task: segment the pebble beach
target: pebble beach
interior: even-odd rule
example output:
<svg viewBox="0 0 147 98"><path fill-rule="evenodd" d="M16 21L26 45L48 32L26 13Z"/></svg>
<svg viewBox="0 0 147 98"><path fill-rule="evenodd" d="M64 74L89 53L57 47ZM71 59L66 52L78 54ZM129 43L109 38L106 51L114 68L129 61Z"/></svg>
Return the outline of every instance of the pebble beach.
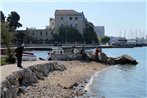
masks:
<svg viewBox="0 0 147 98"><path fill-rule="evenodd" d="M85 98L89 98L91 97L87 95L87 90L83 88L85 88L85 87L88 83L92 75L94 75L94 73L101 71L108 66L105 65L97 62L91 61L91 62L73 61L56 61L59 63L64 65L67 69L67 70L62 71L58 71L50 72L48 76L43 79L45 80L39 80L39 82L31 85L27 87L26 88L24 92L20 93L20 95L18 95L18 98L76 98L80 97Z"/></svg>

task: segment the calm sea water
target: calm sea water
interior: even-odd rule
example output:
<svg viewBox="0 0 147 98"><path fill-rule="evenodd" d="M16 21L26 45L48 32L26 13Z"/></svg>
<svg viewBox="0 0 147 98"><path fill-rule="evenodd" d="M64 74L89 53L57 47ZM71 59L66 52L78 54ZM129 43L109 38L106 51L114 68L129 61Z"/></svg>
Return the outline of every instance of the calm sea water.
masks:
<svg viewBox="0 0 147 98"><path fill-rule="evenodd" d="M96 94L97 95L93 98L130 98L147 98L147 60L147 47L142 47L144 48L123 48L103 49L103 53L104 52L109 56L115 57L119 56L123 54L127 54L131 56L136 59L139 63L139 64L134 66L128 65L122 65L124 66L117 65L109 67L94 78L92 85L90 86L90 90L91 92Z"/></svg>

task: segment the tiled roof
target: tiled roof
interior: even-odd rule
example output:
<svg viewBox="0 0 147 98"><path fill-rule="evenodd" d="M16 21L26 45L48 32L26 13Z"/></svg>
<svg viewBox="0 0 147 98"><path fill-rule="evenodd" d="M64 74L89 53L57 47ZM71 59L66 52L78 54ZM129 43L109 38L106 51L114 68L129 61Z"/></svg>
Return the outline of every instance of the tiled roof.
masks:
<svg viewBox="0 0 147 98"><path fill-rule="evenodd" d="M76 12L75 10L56 10L55 13L55 15L83 15L83 13Z"/></svg>

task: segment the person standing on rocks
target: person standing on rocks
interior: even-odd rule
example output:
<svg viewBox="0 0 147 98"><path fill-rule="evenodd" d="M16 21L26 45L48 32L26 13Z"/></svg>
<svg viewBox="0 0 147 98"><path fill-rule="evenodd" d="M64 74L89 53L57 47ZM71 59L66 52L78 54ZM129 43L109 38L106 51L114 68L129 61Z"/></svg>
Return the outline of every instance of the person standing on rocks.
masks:
<svg viewBox="0 0 147 98"><path fill-rule="evenodd" d="M97 47L95 51L95 60L97 61L101 61L101 57L102 49Z"/></svg>
<svg viewBox="0 0 147 98"><path fill-rule="evenodd" d="M99 54L100 50L97 46L96 48L95 53L95 60L98 61L99 61Z"/></svg>
<svg viewBox="0 0 147 98"><path fill-rule="evenodd" d="M17 67L18 67L22 68L22 64L21 66L22 60L22 56L24 48L25 45L23 43L22 45L16 48L15 51L16 54L15 55L17 58Z"/></svg>

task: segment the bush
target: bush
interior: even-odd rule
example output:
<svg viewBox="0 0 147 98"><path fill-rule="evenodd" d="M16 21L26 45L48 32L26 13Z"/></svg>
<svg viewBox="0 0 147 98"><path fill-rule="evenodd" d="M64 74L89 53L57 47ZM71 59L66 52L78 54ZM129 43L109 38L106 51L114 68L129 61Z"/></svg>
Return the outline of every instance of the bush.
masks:
<svg viewBox="0 0 147 98"><path fill-rule="evenodd" d="M6 62L10 63L11 64L16 62L16 61L15 57L11 56L12 57L7 58L9 57L6 57Z"/></svg>
<svg viewBox="0 0 147 98"><path fill-rule="evenodd" d="M2 65L6 65L7 63L4 57L1 57L0 59L1 65L2 67Z"/></svg>

